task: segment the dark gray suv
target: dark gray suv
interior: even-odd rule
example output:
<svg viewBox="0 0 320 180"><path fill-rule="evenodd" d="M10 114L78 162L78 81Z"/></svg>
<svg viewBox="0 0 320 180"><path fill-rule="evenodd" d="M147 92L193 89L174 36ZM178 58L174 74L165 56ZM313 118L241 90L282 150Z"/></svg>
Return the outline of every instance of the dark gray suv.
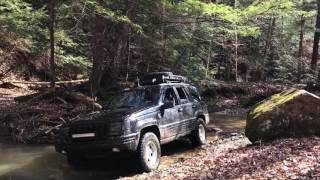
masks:
<svg viewBox="0 0 320 180"><path fill-rule="evenodd" d="M172 141L184 136L188 136L193 144L197 146L205 145L207 136L206 131L206 126L209 122L209 116L206 105L202 101L196 88L191 85L171 74L163 74L157 73L148 76L140 83L144 85L128 90L122 91L112 96L102 111L90 114L87 116L71 122L63 126L57 135L55 145L56 151L66 155L68 160L69 164L76 165L87 155L100 153L104 153L110 151L121 151L128 150L137 152L143 170L148 172L155 169L159 166L161 153L161 145Z"/></svg>

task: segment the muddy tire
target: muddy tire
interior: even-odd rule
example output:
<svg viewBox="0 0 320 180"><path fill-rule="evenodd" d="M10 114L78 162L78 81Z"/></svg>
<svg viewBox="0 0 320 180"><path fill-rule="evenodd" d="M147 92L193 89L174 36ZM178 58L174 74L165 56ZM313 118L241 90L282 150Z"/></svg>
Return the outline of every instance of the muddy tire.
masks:
<svg viewBox="0 0 320 180"><path fill-rule="evenodd" d="M147 132L149 133L146 133L141 137L138 148L138 155L142 170L146 172L149 172L157 169L160 163L161 151L159 140L155 134L151 132Z"/></svg>
<svg viewBox="0 0 320 180"><path fill-rule="evenodd" d="M199 118L198 121L199 122L198 125L195 130L192 131L189 137L190 137L190 139L193 145L197 147L200 146L205 145L207 140L207 137L206 124L205 124L203 119L201 118Z"/></svg>
<svg viewBox="0 0 320 180"><path fill-rule="evenodd" d="M84 161L84 157L78 154L70 153L68 153L67 156L67 161L69 165L73 166L77 166L81 165Z"/></svg>

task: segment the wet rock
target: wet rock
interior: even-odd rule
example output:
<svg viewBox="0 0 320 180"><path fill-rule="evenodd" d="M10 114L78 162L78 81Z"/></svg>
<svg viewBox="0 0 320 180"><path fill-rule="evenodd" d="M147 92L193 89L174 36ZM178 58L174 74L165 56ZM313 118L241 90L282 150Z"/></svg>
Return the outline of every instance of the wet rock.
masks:
<svg viewBox="0 0 320 180"><path fill-rule="evenodd" d="M251 142L262 141L268 141L284 137L296 137L309 136L313 135L320 136L320 97L319 97L304 90L290 90L272 96L258 104L250 110L247 118L245 134Z"/></svg>
<svg viewBox="0 0 320 180"><path fill-rule="evenodd" d="M208 132L212 133L210 132L218 134L219 133L223 131L222 129L215 127L208 127L207 129L207 133Z"/></svg>

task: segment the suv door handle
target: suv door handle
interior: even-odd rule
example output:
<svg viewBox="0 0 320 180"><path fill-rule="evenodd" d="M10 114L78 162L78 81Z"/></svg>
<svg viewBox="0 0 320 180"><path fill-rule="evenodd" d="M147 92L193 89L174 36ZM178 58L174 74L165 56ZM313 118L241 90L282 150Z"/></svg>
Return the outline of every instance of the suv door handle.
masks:
<svg viewBox="0 0 320 180"><path fill-rule="evenodd" d="M183 110L183 108L178 108L178 112L182 112Z"/></svg>

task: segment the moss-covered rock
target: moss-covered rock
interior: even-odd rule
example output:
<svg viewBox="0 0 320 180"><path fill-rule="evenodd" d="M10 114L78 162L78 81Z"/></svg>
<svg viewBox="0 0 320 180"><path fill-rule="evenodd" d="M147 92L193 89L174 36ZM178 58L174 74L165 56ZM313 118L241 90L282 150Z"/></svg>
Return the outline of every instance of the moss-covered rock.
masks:
<svg viewBox="0 0 320 180"><path fill-rule="evenodd" d="M320 97L319 97L304 90L298 90L294 89L292 90L286 91L272 96L254 106L248 113L246 126L245 133L249 140L253 142L261 140L262 141L268 141L284 137L294 137L309 136L313 135L320 136Z"/></svg>

